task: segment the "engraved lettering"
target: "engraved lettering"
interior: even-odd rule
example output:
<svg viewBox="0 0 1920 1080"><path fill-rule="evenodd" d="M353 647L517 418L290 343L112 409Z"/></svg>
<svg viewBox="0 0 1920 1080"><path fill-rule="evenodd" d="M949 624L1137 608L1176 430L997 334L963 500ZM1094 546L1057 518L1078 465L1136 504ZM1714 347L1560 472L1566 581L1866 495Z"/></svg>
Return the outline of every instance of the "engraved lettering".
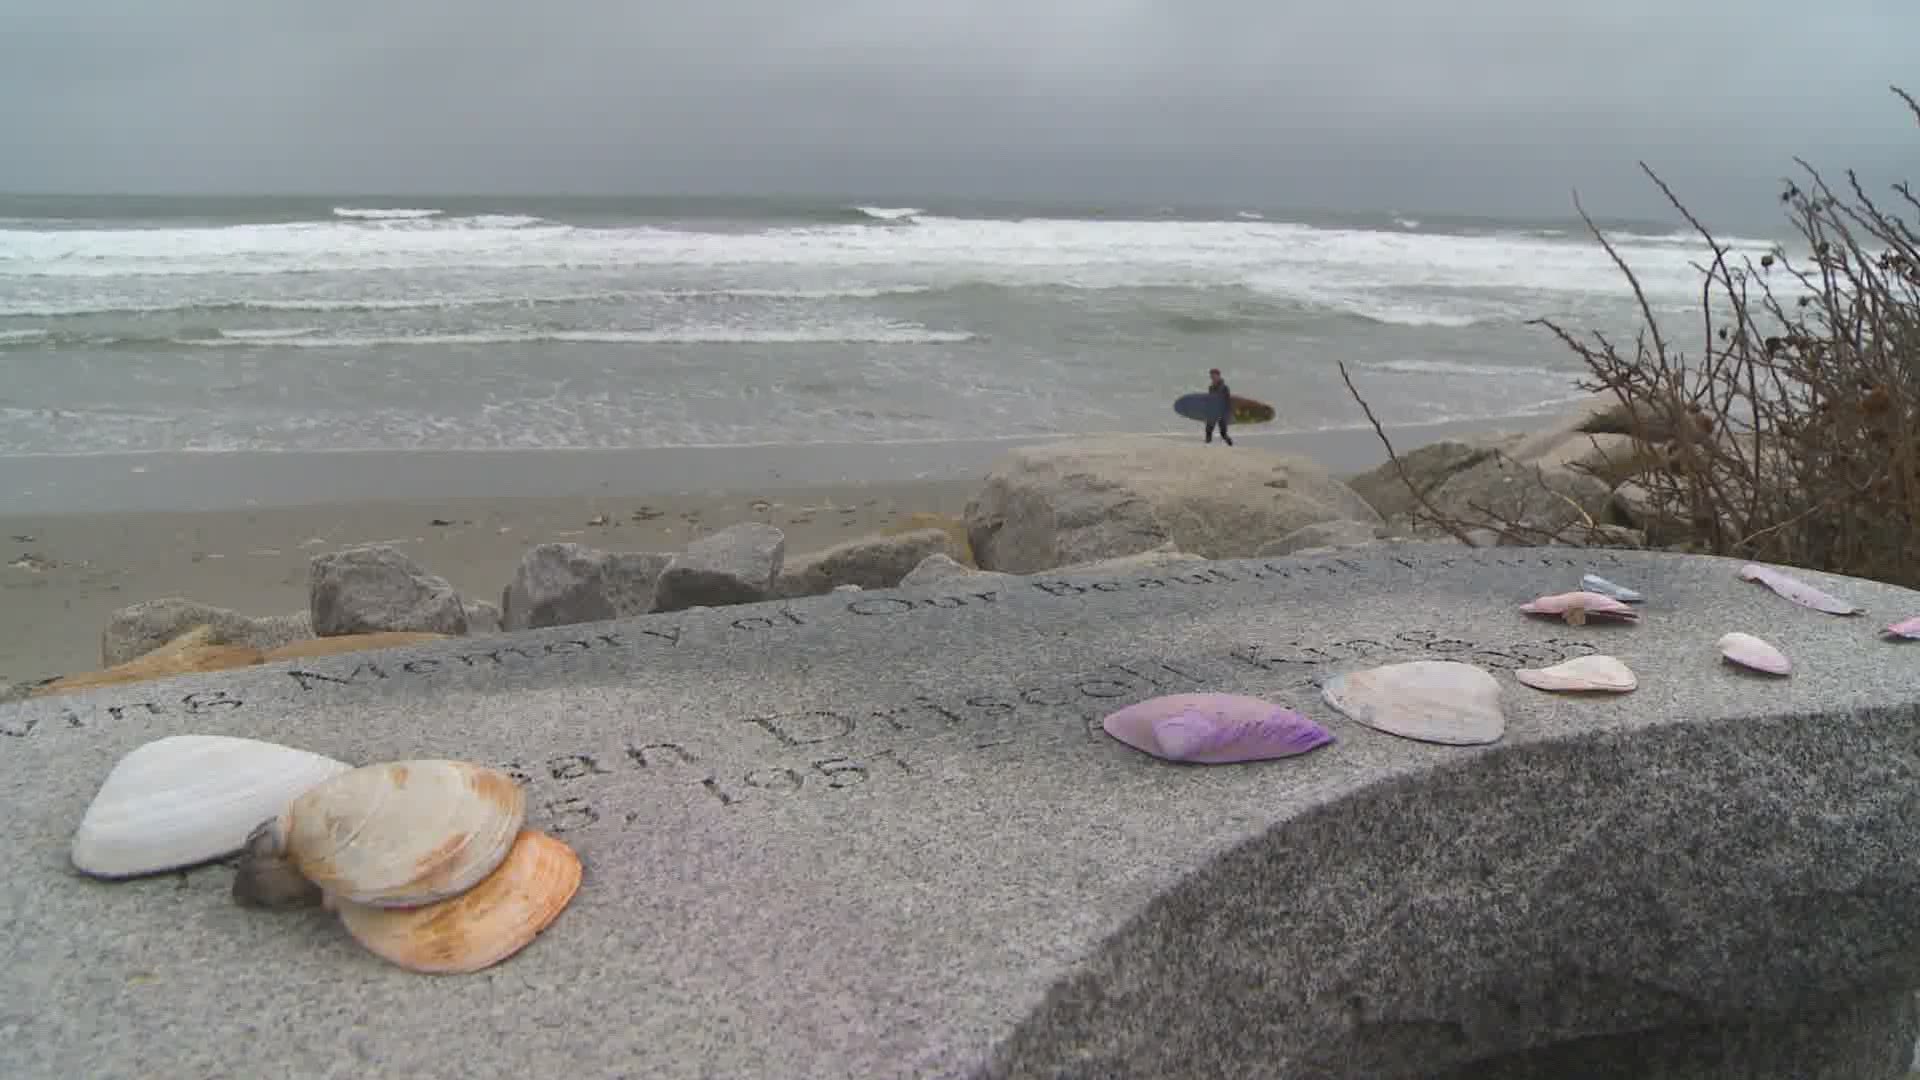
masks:
<svg viewBox="0 0 1920 1080"><path fill-rule="evenodd" d="M597 823L601 819L598 811L579 796L547 802L546 807L550 820L548 831L554 834L562 834Z"/></svg>
<svg viewBox="0 0 1920 1080"><path fill-rule="evenodd" d="M1133 691L1133 687L1123 681L1108 679L1093 678L1080 680L1074 684L1074 689L1082 695L1098 699L1110 699L1125 696Z"/></svg>
<svg viewBox="0 0 1920 1080"><path fill-rule="evenodd" d="M525 786L534 784L534 778L524 768L520 762L514 761L501 764L497 767L505 772L518 784Z"/></svg>
<svg viewBox="0 0 1920 1080"><path fill-rule="evenodd" d="M969 594L971 597L980 601L984 604L989 604L994 603L998 595L997 591L988 591L979 593Z"/></svg>
<svg viewBox="0 0 1920 1080"><path fill-rule="evenodd" d="M811 762L813 768L829 780L829 787L839 789L865 782L868 773L864 767L844 757L837 757Z"/></svg>
<svg viewBox="0 0 1920 1080"><path fill-rule="evenodd" d="M893 762L902 772L910 773L914 771L897 751L891 748L886 748L877 752L875 756L878 759Z"/></svg>
<svg viewBox="0 0 1920 1080"><path fill-rule="evenodd" d="M124 712L129 709L146 708L148 715L158 715L161 711L153 702L139 702L126 705L110 706L107 710L110 717L116 721L124 719Z"/></svg>
<svg viewBox="0 0 1920 1080"><path fill-rule="evenodd" d="M544 646L544 652L548 655L558 655L566 653L589 651L592 647L591 642L580 640L564 640L549 643Z"/></svg>
<svg viewBox="0 0 1920 1080"><path fill-rule="evenodd" d="M524 660L531 660L535 657L520 646L509 646L482 653L462 654L454 657L470 667L476 666L481 659L489 659L497 666L503 665L502 654L511 653L518 656Z"/></svg>
<svg viewBox="0 0 1920 1080"><path fill-rule="evenodd" d="M303 691L312 691L317 683L331 683L341 685L350 685L360 682L363 673L370 674L373 678L383 680L389 677L387 673L377 665L372 663L362 663L354 668L348 675L342 677L307 671L291 670L285 673L297 682Z"/></svg>
<svg viewBox="0 0 1920 1080"><path fill-rule="evenodd" d="M966 719L946 708L923 694L915 698L916 703L924 708L934 712L950 722L958 724L965 723Z"/></svg>
<svg viewBox="0 0 1920 1080"><path fill-rule="evenodd" d="M895 707L875 708L871 709L869 714L871 718L879 720L885 723L895 731L907 731L912 727L900 717L908 710L903 706L893 706Z"/></svg>
<svg viewBox="0 0 1920 1080"><path fill-rule="evenodd" d="M23 738L31 734L39 722L39 717L32 717L24 721L14 720L0 722L0 736Z"/></svg>
<svg viewBox="0 0 1920 1080"><path fill-rule="evenodd" d="M800 774L791 769L782 767L772 767L755 770L745 775L744 780L749 786L782 794L790 794L798 790L803 782Z"/></svg>
<svg viewBox="0 0 1920 1080"><path fill-rule="evenodd" d="M817 709L799 713L746 718L746 722L758 725L783 744L790 747L823 742L851 734L855 727L855 722L851 717L831 710Z"/></svg>
<svg viewBox="0 0 1920 1080"><path fill-rule="evenodd" d="M573 754L550 758L547 764L551 777L556 780L572 780L595 774L607 774L610 770L600 767L592 756L583 754Z"/></svg>
<svg viewBox="0 0 1920 1080"><path fill-rule="evenodd" d="M715 798L720 801L723 806L731 806L737 801L721 789L715 777L708 777L701 781L702 788Z"/></svg>
<svg viewBox="0 0 1920 1080"><path fill-rule="evenodd" d="M859 600L848 604L845 609L855 615L865 616L889 614L899 614L913 609L914 605L911 601L888 597L877 597Z"/></svg>
<svg viewBox="0 0 1920 1080"><path fill-rule="evenodd" d="M965 699L965 704L970 707L983 710L996 715L1003 715L1016 711L1016 706L1011 703L986 695L979 695Z"/></svg>
<svg viewBox="0 0 1920 1080"><path fill-rule="evenodd" d="M625 749L628 757L642 768L651 767L652 763L649 757L649 751L664 752L670 751L678 756L683 763L692 763L697 759L680 745L669 743L656 743L637 747L629 746Z"/></svg>
<svg viewBox="0 0 1920 1080"><path fill-rule="evenodd" d="M244 704L242 700L234 697L226 691L204 691L187 695L182 700L190 713L198 714L222 708L239 708Z"/></svg>
<svg viewBox="0 0 1920 1080"><path fill-rule="evenodd" d="M642 629L640 633L666 642L677 646L680 642L682 634L682 629L678 624L666 630ZM616 647L625 646L624 642L616 641L617 635L603 635L598 639Z"/></svg>
<svg viewBox="0 0 1920 1080"><path fill-rule="evenodd" d="M1043 688L1034 688L1020 691L1019 696L1022 701L1028 704L1046 707L1066 707L1070 702L1065 698L1056 701L1044 700L1038 696L1043 692Z"/></svg>
<svg viewBox="0 0 1920 1080"><path fill-rule="evenodd" d="M441 667L444 661L434 658L424 658L407 662L402 665L402 670L410 674L422 675L437 672Z"/></svg>
<svg viewBox="0 0 1920 1080"><path fill-rule="evenodd" d="M1056 596L1078 595L1086 592L1085 588L1062 581L1054 581L1052 582L1030 582L1031 586L1051 596Z"/></svg>

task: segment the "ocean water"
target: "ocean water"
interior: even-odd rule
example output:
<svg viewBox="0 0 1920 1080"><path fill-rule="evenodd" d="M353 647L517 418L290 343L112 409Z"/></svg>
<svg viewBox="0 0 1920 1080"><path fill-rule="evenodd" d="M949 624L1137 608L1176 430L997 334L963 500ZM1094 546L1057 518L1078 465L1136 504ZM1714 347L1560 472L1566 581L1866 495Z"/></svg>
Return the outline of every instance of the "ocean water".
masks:
<svg viewBox="0 0 1920 1080"><path fill-rule="evenodd" d="M1342 360L1382 420L1393 425L1551 413L1579 394L1580 362L1532 318L1630 336L1638 321L1625 280L1579 223L1362 215L1311 217L1262 211L705 200L477 198L128 199L0 196L0 454L666 447L1021 439L1095 431L1188 431L1169 405L1220 366L1236 391L1276 405L1274 430L1300 432L1364 426L1334 366ZM1662 317L1684 320L1698 306L1702 244L1663 225L1620 223L1608 229ZM1767 240L1734 241L1758 253Z"/></svg>

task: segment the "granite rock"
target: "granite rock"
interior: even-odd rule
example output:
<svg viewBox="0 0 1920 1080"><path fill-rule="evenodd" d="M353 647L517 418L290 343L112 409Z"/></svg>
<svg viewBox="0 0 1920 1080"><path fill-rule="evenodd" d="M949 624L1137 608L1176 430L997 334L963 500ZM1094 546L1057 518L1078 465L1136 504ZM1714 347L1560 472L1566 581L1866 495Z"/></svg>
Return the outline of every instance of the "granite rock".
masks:
<svg viewBox="0 0 1920 1080"><path fill-rule="evenodd" d="M502 629L500 609L493 604L485 601L463 598L463 609L467 618L469 636L478 636L497 633Z"/></svg>
<svg viewBox="0 0 1920 1080"><path fill-rule="evenodd" d="M102 635L102 663L109 667L122 664L154 650L201 625L212 628L208 644L244 645L265 651L313 636L308 612L278 616L250 617L231 610L176 597L136 603L115 612Z"/></svg>
<svg viewBox="0 0 1920 1080"><path fill-rule="evenodd" d="M389 545L367 545L314 556L310 563L310 610L314 631L321 636L385 632L420 631L453 635L466 635L468 627L463 601L448 581L428 572L401 551Z"/></svg>
<svg viewBox="0 0 1920 1080"><path fill-rule="evenodd" d="M823 594L843 585L856 585L866 589L895 587L925 559L935 554L951 557L961 552L946 529L929 528L888 535L856 538L821 551L802 555L786 562L774 584L773 595L783 597Z"/></svg>
<svg viewBox="0 0 1920 1080"><path fill-rule="evenodd" d="M956 580L975 581L990 581L994 580L1011 581L1017 580L1017 576L993 571L984 571L963 565L947 555L936 553L926 557L896 584L902 588L919 588Z"/></svg>
<svg viewBox="0 0 1920 1080"><path fill-rule="evenodd" d="M1440 440L1400 454L1400 465L1390 461L1348 480L1350 487L1384 518L1409 517L1420 509L1418 494L1427 496L1455 474L1493 458L1496 454L1517 444L1522 436L1500 434L1470 440ZM1407 488L1410 481L1414 491Z"/></svg>
<svg viewBox="0 0 1920 1080"><path fill-rule="evenodd" d="M1256 557L1269 558L1292 554L1306 549L1357 546L1372 543L1384 527L1366 522L1341 519L1306 526L1266 544L1256 553Z"/></svg>
<svg viewBox="0 0 1920 1080"><path fill-rule="evenodd" d="M359 1072L430 1079L513 1072L690 1080L1286 1077L1290 1080L1426 1080L1471 1068L1578 1067L1599 1078L1654 1063L1676 1080L1701 1059L1747 1062L1754 1080L1796 1080L1853 1060L1869 1080L1912 1024L1888 996L1920 985L1920 850L1899 840L1920 830L1918 643L1880 642L1873 622L1812 612L1738 580L1739 561L1633 551L1398 545L1321 558L1195 562L1113 573L974 579L646 616L187 675L0 706L0 790L14 792L0 864L0 920L9 934L0 998L35 1010L0 1043L0 1075L25 1079L222 1075L244 1044L249 1075L309 1075L339 1064L344 1030ZM500 764L528 790L529 823L575 846L591 871L570 908L523 952L479 978L425 979L372 958L327 918L267 917L232 905L228 865L101 886L64 865L73 828L114 761L153 737L192 732L245 734L353 762L440 755ZM1184 768L1140 754L1100 730L1103 715L1152 696L1200 690L1257 695L1305 713L1339 740L1304 757L1232 767ZM1346 721L1321 702L1319 683L1354 668L1432 657L1477 663L1500 680L1508 731L1498 744L1458 749L1397 739ZM1641 624L1573 627L1518 614L1525 598L1571 588L1589 571L1645 593ZM1525 691L1511 673L1601 649L1623 658L1641 678L1635 694L1599 701ZM1718 634L1757 624L1798 662L1792 679L1760 681L1719 662ZM1911 591L1800 570L1795 576L1877 612L1920 610Z"/></svg>
<svg viewBox="0 0 1920 1080"><path fill-rule="evenodd" d="M513 579L503 592L500 617L502 630L518 630L601 621L647 613L653 609L657 580L674 556L654 553L611 553L575 543L544 543L525 551Z"/></svg>
<svg viewBox="0 0 1920 1080"><path fill-rule="evenodd" d="M1703 1025L1678 1025L1654 1030L1578 1039L1449 1071L1433 1080L1751 1080L1762 1076L1800 1080L1900 1080L1908 1076L1920 1030L1920 1013L1912 993L1900 992L1853 1000L1814 1003L1804 1010Z"/></svg>
<svg viewBox="0 0 1920 1080"><path fill-rule="evenodd" d="M727 527L689 544L686 550L671 559L656 581L654 607L655 612L671 612L698 606L721 606L748 603L767 599L784 564L785 536L779 528L761 523L751 522Z"/></svg>
<svg viewBox="0 0 1920 1080"><path fill-rule="evenodd" d="M1204 558L1246 557L1267 540L1315 522L1346 518L1378 523L1379 517L1365 501L1311 460L1242 446L1227 452L1195 442L1136 436L1106 436L1015 448L997 463L965 511L972 551L982 569L1029 573L1141 552L1167 543Z"/></svg>

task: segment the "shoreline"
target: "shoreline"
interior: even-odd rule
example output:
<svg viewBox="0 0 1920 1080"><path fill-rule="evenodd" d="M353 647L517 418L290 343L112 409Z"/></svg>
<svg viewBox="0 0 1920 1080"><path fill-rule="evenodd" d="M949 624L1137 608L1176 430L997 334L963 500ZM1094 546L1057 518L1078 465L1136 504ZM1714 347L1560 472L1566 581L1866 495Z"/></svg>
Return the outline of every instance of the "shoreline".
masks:
<svg viewBox="0 0 1920 1080"><path fill-rule="evenodd" d="M154 452L0 457L0 517L88 513L225 510L364 503L538 497L653 497L751 493L758 491L979 480L1000 456L1018 447L1101 434L1079 434L917 443L830 443L618 449L558 449L289 452ZM1234 435L1238 444L1312 458L1338 478L1364 472L1387 460L1371 427L1276 433L1244 426ZM1531 431L1554 422L1551 414L1399 426L1387 430L1397 450L1499 430ZM1199 442L1200 424L1185 433Z"/></svg>
<svg viewBox="0 0 1920 1080"><path fill-rule="evenodd" d="M100 667L100 636L115 611L138 602L178 596L254 616L282 615L307 608L309 559L315 554L366 543L392 544L470 599L496 604L527 548L546 542L576 542L604 550L674 552L701 535L741 522L761 521L784 530L789 558L902 526L916 513L958 517L996 458L1021 443L980 441L961 444L655 450L207 455L197 454L0 458L0 538L0 686ZM1366 431L1247 436L1240 445L1310 456L1342 480L1387 460L1375 434ZM1409 427L1389 432L1397 451L1501 428L1499 421ZM1515 430L1541 427L1551 419L1527 416L1504 425Z"/></svg>

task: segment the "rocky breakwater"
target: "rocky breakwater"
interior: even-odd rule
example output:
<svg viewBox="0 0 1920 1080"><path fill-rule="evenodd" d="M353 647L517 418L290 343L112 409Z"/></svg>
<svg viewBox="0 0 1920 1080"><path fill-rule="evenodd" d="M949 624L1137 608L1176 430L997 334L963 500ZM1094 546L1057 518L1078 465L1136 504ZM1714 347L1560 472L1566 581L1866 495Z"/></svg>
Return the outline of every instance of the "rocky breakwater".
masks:
<svg viewBox="0 0 1920 1080"><path fill-rule="evenodd" d="M1630 547L1645 546L1658 524L1649 520L1641 479L1664 464L1664 452L1634 435L1626 412L1612 395L1597 395L1535 432L1494 432L1468 439L1446 440L1419 447L1350 480L1350 486L1401 535L1427 537L1441 528L1441 519L1466 532L1480 546L1581 542Z"/></svg>
<svg viewBox="0 0 1920 1080"><path fill-rule="evenodd" d="M575 543L544 543L527 550L496 606L461 595L451 583L390 546L370 545L316 555L311 562L308 610L259 619L177 597L137 604L117 612L101 639L104 669L15 692L39 694L169 674L271 662L297 655L404 644L396 635L460 636L535 629L861 589L929 586L955 578L1009 577L1040 573L1124 574L1195 560L1324 553L1434 532L1419 516L1420 503L1392 463L1345 484L1310 459L1241 446L1230 450L1158 437L1104 436L1012 449L996 463L959 520L917 514L911 527L789 557L782 530L759 522L724 527L674 552L611 552ZM1584 516L1603 515L1646 462L1598 401L1538 433L1434 444L1406 454L1401 462L1419 495L1445 512L1502 505L1541 534L1574 527ZM1486 546L1516 538L1485 529L1478 542ZM1621 527L1621 546L1639 546L1640 535Z"/></svg>

